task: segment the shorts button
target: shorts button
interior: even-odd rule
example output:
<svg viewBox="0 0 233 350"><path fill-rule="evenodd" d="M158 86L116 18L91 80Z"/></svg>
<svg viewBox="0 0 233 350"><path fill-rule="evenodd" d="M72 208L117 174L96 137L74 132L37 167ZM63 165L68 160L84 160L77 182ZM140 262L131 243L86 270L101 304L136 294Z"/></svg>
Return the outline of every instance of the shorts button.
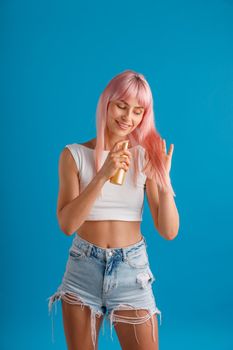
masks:
<svg viewBox="0 0 233 350"><path fill-rule="evenodd" d="M110 255L108 256L112 256L112 254L113 254L110 250L108 254Z"/></svg>

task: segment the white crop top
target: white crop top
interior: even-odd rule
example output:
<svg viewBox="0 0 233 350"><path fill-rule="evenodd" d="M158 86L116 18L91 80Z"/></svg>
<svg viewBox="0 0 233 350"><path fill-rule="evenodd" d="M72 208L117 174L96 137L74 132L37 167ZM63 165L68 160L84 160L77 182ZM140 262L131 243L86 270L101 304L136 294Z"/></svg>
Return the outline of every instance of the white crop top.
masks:
<svg viewBox="0 0 233 350"><path fill-rule="evenodd" d="M124 184L120 185L111 184L109 180L105 182L101 190L102 196L96 199L85 221L102 220L112 220L135 221L142 221L142 217L144 204L144 196L146 177L141 171L144 165L144 155L145 149L140 145L138 145L128 149L133 150L136 146L139 150L139 154L137 186L135 187L133 180L133 166L131 166L133 162L134 152L131 152L132 156L131 162L128 170L126 173ZM75 161L79 173L80 185L80 194L95 175L94 150L83 145L74 143L64 146L69 149ZM101 165L102 166L110 150L104 150Z"/></svg>

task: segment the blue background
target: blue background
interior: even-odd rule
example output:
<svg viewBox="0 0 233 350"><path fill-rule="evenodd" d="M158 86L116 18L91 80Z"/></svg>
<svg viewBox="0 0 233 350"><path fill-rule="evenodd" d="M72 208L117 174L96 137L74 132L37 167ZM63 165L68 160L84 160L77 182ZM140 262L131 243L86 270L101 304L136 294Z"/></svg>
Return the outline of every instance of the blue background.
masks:
<svg viewBox="0 0 233 350"><path fill-rule="evenodd" d="M56 205L58 190L58 157L65 144L76 142L82 143L96 136L95 121L96 104L101 93L112 77L126 69L133 69L145 75L153 91L155 119L158 130L167 142L167 148L174 142L171 176L180 217L179 235L172 241L167 241L155 230L147 202L145 202L144 217L141 229L147 240L151 267L156 277L153 287L157 304L162 312L162 324L159 328L160 350L180 349L228 350L233 348L232 328L233 324L232 233L232 192L233 72L233 4L232 0L152 1L85 2L77 1L8 1L0 3L1 53L1 216L2 249L1 260L1 349L66 349L59 303L55 321L55 343L51 343L51 320L48 315L47 297L54 293L62 278L72 237L67 237L59 228L56 216ZM121 349L115 331L113 344L107 329L104 335L100 332L99 349Z"/></svg>

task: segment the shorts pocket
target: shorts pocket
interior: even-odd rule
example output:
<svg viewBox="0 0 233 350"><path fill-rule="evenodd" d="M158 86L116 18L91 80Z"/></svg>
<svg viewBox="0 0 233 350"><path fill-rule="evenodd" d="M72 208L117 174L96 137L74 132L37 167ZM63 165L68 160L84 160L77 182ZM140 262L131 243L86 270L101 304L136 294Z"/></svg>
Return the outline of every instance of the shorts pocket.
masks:
<svg viewBox="0 0 233 350"><path fill-rule="evenodd" d="M129 265L134 268L143 268L147 267L149 263L147 253L145 248L134 252L128 252L127 256L127 260L126 261L128 264Z"/></svg>
<svg viewBox="0 0 233 350"><path fill-rule="evenodd" d="M76 247L71 247L69 250L69 256L75 259L81 259L85 257L85 255L84 251L83 251L80 249Z"/></svg>

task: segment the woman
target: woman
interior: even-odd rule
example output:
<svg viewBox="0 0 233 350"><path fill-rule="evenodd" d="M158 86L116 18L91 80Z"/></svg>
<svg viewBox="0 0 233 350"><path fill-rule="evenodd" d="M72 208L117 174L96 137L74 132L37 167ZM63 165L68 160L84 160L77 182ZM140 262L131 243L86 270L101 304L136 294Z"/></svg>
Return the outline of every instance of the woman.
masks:
<svg viewBox="0 0 233 350"><path fill-rule="evenodd" d="M172 239L177 235L179 226L179 216L174 200L175 193L172 188L169 175L173 150L172 144L167 155L165 141L161 139L154 125L153 102L151 90L144 76L131 70L127 70L116 76L110 81L100 97L97 108L97 137L82 144L73 143L68 145L62 150L59 161L59 192L57 206L57 216L61 230L69 236L75 233L70 250L65 272L61 284L56 292L48 298L50 312L54 302L61 299L64 330L69 350L86 349L97 349L99 331L105 315L110 322L111 330L113 322L120 343L123 349L158 349L158 339L157 314L162 315L156 305L152 287L155 278L150 268L145 237L140 231L140 224L142 220L144 193L146 192L155 227L165 239ZM122 185L113 184L110 180L120 168L125 170L125 177ZM122 147L125 141L129 142L128 150Z"/></svg>

